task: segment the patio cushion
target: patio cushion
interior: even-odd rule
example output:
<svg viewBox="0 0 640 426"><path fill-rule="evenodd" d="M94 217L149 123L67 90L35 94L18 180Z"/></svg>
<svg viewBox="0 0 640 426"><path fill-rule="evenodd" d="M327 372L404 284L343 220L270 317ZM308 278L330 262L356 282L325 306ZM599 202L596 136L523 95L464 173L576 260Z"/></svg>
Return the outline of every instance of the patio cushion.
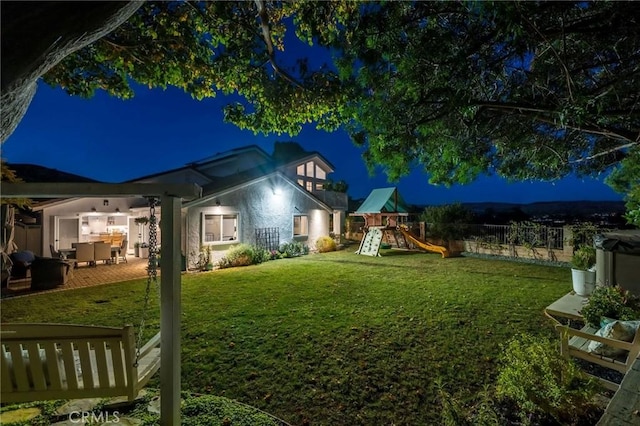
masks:
<svg viewBox="0 0 640 426"><path fill-rule="evenodd" d="M29 270L33 261L35 260L35 256L33 252L26 250L23 251L15 252L10 255L12 265L11 274L12 277L18 279L23 278L27 278Z"/></svg>
<svg viewBox="0 0 640 426"><path fill-rule="evenodd" d="M599 336L627 342L631 342L633 339L637 330L640 325L640 321L613 321L600 328L595 334ZM591 341L588 346L588 351L591 353L598 354L603 356L614 357L619 355L623 355L626 351L620 348L615 348L598 341Z"/></svg>

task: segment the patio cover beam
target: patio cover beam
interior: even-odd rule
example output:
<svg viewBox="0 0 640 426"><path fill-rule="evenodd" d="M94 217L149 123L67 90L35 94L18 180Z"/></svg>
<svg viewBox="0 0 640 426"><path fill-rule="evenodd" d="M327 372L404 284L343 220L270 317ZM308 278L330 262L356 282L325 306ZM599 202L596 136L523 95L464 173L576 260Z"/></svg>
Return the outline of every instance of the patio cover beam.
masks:
<svg viewBox="0 0 640 426"><path fill-rule="evenodd" d="M180 198L189 200L199 198L202 192L201 188L195 184L165 184L145 183L125 184L86 183L2 183L0 190L0 198L63 198L92 197L99 198L107 196L116 197L146 196L161 197L161 204L164 208L161 230L165 240L163 244L163 258L172 259L170 263L163 266L161 277L161 331L160 404L161 415L160 422L161 426L172 426L180 424L181 361L180 356L181 300L180 250L179 237L181 233L180 214L181 202Z"/></svg>
<svg viewBox="0 0 640 426"><path fill-rule="evenodd" d="M136 197L153 196L157 197L170 196L181 198L185 200L191 200L201 197L202 189L195 184L126 183L122 184L106 183L55 183L51 182L9 183L2 182L0 189L0 197L21 198L65 198L88 197Z"/></svg>

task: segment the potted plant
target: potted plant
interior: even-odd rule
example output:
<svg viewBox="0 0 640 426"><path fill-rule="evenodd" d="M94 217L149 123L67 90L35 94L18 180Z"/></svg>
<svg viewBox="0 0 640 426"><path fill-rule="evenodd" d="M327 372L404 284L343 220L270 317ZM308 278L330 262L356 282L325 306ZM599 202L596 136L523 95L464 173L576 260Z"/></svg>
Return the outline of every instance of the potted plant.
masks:
<svg viewBox="0 0 640 426"><path fill-rule="evenodd" d="M141 216L143 217L138 217L134 219L134 223L138 225L139 227L139 233L138 235L139 243L143 243L144 241L144 233L146 225L149 223L149 218L146 216Z"/></svg>
<svg viewBox="0 0 640 426"><path fill-rule="evenodd" d="M596 273L594 268L596 261L596 252L594 246L582 245L574 252L571 263L572 265L572 275L573 289L575 293L581 296L588 296L593 292L595 287Z"/></svg>
<svg viewBox="0 0 640 426"><path fill-rule="evenodd" d="M134 245L134 256L136 257L140 257L140 242L135 242Z"/></svg>
<svg viewBox="0 0 640 426"><path fill-rule="evenodd" d="M587 323L599 329L605 323L610 320L634 320L640 318L640 299L618 286L597 286L580 312Z"/></svg>
<svg viewBox="0 0 640 426"><path fill-rule="evenodd" d="M147 243L144 242L140 244L139 249L139 253L141 258L148 258L149 256L149 248Z"/></svg>

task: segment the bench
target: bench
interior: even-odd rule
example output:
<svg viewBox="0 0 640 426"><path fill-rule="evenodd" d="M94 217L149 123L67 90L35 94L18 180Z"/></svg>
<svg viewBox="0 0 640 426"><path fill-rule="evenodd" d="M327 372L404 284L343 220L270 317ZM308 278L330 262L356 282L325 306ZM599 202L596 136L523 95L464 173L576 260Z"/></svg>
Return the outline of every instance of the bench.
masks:
<svg viewBox="0 0 640 426"><path fill-rule="evenodd" d="M558 323L555 327L560 334L561 346L561 354L567 357L576 357L612 370L625 374L630 370L633 364L640 353L640 328L636 332L632 341L628 342L595 335L598 329L592 326L586 325L581 329L576 329ZM624 354L616 357L611 357L589 352L588 347L591 341L598 341L612 347L623 349ZM615 391L619 389L620 385L604 378L588 374L596 378L602 383L605 388Z"/></svg>
<svg viewBox="0 0 640 426"><path fill-rule="evenodd" d="M132 401L160 367L160 332L141 348L137 364L134 329L130 325L121 328L58 324L0 324L1 371L0 386L1 401L10 403L45 400L124 396Z"/></svg>

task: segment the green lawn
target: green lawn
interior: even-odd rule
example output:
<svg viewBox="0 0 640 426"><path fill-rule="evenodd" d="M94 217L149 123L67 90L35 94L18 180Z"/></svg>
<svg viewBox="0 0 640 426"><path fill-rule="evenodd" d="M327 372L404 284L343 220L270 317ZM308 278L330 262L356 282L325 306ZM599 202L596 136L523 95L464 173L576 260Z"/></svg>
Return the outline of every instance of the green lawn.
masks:
<svg viewBox="0 0 640 426"><path fill-rule="evenodd" d="M294 424L362 425L439 424L441 406L437 396L436 380L442 381L447 391L463 402L471 402L484 387L494 382L501 343L521 332L553 336L553 330L542 314L544 307L571 289L569 269L464 257L443 259L438 255L386 251L384 257L372 258L345 251L268 262L260 265L183 276L182 390L225 396L257 407ZM137 281L2 301L1 319L6 322L31 321L83 323L106 325L138 324L145 281ZM148 314L148 336L157 331L159 314L156 304Z"/></svg>

